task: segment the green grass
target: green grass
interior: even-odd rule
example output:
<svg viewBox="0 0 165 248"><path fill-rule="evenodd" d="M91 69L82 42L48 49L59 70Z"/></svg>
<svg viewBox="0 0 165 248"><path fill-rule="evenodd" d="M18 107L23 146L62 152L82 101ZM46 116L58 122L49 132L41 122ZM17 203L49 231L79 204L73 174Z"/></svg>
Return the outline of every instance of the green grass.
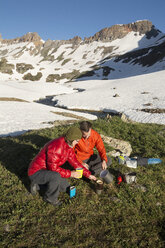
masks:
<svg viewBox="0 0 165 248"><path fill-rule="evenodd" d="M103 134L119 139L123 139L128 141L132 144L133 151L132 155L151 157L160 157L164 161L159 165L154 165L146 167L140 167L131 170L123 165L119 165L114 157L111 169L116 177L119 170L123 172L130 171L137 171L137 183L146 187L147 191L145 193L140 189L124 183L118 186L115 179L112 185L104 185L104 191L102 195L97 195L93 189L93 184L85 180L68 179L72 185L75 185L77 191L76 198L70 200L68 195L64 193L60 193L60 199L64 202L60 208L56 208L51 205L44 202L41 196L32 196L29 192L29 180L27 176L27 169L31 160L46 142L63 134L69 126L63 126L28 132L21 136L15 137L0 138L0 219L1 223L0 228L0 248L35 247L35 248L46 247L51 248L62 247L66 248L105 247L125 248L144 247L165 247L165 241L165 148L165 126L149 124L137 124L125 123L115 117L109 122L103 119L99 119L93 122L93 128Z"/></svg>

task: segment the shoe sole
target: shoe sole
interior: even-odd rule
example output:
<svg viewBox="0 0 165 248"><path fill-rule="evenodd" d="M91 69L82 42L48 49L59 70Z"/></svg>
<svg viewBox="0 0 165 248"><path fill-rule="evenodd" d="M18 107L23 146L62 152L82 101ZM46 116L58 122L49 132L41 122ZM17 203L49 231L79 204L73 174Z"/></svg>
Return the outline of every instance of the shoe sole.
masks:
<svg viewBox="0 0 165 248"><path fill-rule="evenodd" d="M36 195L37 194L39 189L37 184L34 184L33 187L32 185L30 190L32 195Z"/></svg>

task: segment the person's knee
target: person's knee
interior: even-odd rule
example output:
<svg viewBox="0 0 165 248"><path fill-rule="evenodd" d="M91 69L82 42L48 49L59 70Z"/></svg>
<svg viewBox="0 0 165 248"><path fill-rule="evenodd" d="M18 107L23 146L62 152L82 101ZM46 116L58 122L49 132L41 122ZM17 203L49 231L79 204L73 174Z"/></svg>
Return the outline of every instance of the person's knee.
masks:
<svg viewBox="0 0 165 248"><path fill-rule="evenodd" d="M50 181L54 181L59 182L61 180L61 176L60 173L52 171L49 173L49 179Z"/></svg>

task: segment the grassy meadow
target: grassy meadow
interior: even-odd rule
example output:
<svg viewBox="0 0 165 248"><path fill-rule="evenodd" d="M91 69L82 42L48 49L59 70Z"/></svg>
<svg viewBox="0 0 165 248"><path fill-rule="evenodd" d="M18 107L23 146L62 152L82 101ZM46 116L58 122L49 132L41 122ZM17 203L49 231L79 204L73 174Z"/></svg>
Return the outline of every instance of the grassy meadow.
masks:
<svg viewBox="0 0 165 248"><path fill-rule="evenodd" d="M31 131L16 137L8 137L0 138L0 244L0 248L43 248L69 248L84 248L89 247L125 248L144 247L161 248L165 247L165 126L153 124L141 124L123 123L119 117L114 117L110 120L100 119L92 122L95 130L102 134L116 138L125 140L130 142L132 147L132 156L151 157L157 157L162 159L163 163L156 165L150 165L133 169L129 168L124 165L119 165L116 158L112 158L113 163L110 170L114 173L115 179L111 185L104 185L104 190L101 195L97 195L94 190L94 183L84 179L68 179L71 185L75 185L77 193L75 198L70 199L67 193L61 193L59 198L64 203L59 207L55 207L43 201L41 195L32 196L29 192L29 180L27 174L27 169L29 164L32 159L39 151L44 144L50 140L60 136L68 129L67 125L44 129ZM133 171L137 173L137 184L129 184L123 183L119 186L116 181L119 171L123 173ZM113 148L106 146L107 152Z"/></svg>

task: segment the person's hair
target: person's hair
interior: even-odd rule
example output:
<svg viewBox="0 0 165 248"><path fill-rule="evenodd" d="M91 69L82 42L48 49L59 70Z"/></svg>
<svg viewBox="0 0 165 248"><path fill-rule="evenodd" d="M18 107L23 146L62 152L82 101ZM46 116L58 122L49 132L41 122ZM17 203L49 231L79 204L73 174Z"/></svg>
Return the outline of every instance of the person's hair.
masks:
<svg viewBox="0 0 165 248"><path fill-rule="evenodd" d="M88 132L89 130L92 126L92 124L88 121L83 121L80 123L80 127L81 131Z"/></svg>

